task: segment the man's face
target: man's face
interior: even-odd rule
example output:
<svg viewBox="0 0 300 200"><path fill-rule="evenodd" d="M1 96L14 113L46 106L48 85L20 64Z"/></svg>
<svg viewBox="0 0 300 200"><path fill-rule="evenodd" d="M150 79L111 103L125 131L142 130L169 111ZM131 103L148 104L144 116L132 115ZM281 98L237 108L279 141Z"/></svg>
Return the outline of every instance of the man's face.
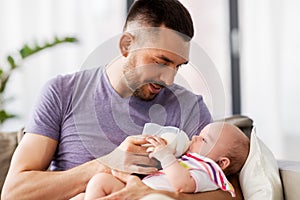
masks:
<svg viewBox="0 0 300 200"><path fill-rule="evenodd" d="M130 53L127 64L123 72L127 86L133 91L133 95L147 101L155 98L162 88L172 85L174 81L174 78L180 66L187 63L188 48L186 48L187 45L185 41L177 35L169 34L167 38L165 34L159 34L160 36L158 39L151 43L149 41L145 42L141 48L138 48ZM174 53L174 49L181 49L178 51ZM184 52L183 55L177 54ZM166 38L162 39L163 35Z"/></svg>

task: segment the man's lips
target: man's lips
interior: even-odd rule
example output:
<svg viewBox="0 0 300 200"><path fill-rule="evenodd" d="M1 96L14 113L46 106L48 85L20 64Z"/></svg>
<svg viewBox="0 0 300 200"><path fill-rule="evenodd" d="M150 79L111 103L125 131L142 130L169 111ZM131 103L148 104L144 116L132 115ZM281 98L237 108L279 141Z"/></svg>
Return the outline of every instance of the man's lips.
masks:
<svg viewBox="0 0 300 200"><path fill-rule="evenodd" d="M149 84L150 92L156 94L160 92L162 88L162 86L158 84L150 83Z"/></svg>

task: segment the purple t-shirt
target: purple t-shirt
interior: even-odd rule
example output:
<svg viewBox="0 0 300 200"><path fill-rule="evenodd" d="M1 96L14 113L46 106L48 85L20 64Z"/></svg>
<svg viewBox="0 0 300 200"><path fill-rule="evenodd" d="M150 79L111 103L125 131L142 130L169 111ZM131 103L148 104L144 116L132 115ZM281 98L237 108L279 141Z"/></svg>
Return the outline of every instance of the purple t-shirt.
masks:
<svg viewBox="0 0 300 200"><path fill-rule="evenodd" d="M159 124L163 126L174 126L179 128L186 132L190 138L194 135L199 133L202 128L213 120L201 96L193 93L178 85L174 84L161 90L155 99L148 101L144 101L134 96L127 98L121 98L112 87L103 68L95 68L71 74L57 77L51 80L44 86L27 125L24 131L46 136L58 141L58 145L51 166L51 170L66 170L96 158L103 156L110 152L120 144L127 136L141 134L143 129L144 124L150 122Z"/></svg>

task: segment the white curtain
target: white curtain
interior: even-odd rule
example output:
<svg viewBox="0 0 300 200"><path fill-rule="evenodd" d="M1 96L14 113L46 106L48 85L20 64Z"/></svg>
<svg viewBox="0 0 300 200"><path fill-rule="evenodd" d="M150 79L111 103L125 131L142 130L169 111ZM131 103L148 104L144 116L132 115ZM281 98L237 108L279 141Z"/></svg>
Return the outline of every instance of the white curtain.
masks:
<svg viewBox="0 0 300 200"><path fill-rule="evenodd" d="M18 115L19 118L7 121L1 128L1 130L10 131L18 130L26 124L27 118L37 94L45 82L56 75L70 73L79 70L81 65L92 51L100 44L113 36L122 32L122 27L126 14L126 0L104 0L106 1L94 0L25 0L0 0L0 66L5 67L5 61L6 55L15 52L22 47L23 43L41 43L52 40L56 36L60 37L69 36L76 36L79 40L79 44L63 44L35 55L23 63L20 69L14 72L8 84L7 93L7 97L13 98L7 105L7 110Z"/></svg>
<svg viewBox="0 0 300 200"><path fill-rule="evenodd" d="M36 55L23 63L22 68L18 69L14 74L8 85L8 96L15 99L8 104L8 110L19 115L19 119L10 120L0 128L4 130L17 130L25 124L35 98L43 84L50 78L59 74L70 73L79 70L81 65L93 50L100 44L121 32L121 30L126 14L126 0L118 0L45 0L41 1L35 0L0 0L0 11L1 15L0 20L0 57L3 62L5 55L20 47L26 42L42 42L46 40L51 40L55 35L60 36L77 36L80 42L77 44L64 44ZM213 110L213 101L209 90L204 86L199 88L199 81L196 76L196 84L193 84L193 91L203 94L205 99L215 118L220 118L231 113L230 76L228 50L228 12L227 5L228 1L220 0L216 0L209 2L204 0L198 1L199 0L188 1L182 0L182 3L190 10L195 26L195 37L194 42L199 45L212 61L223 84L223 92L227 96L221 99L222 110ZM187 72L188 77L184 76L185 80L189 80L191 72ZM182 74L186 73L183 69Z"/></svg>
<svg viewBox="0 0 300 200"><path fill-rule="evenodd" d="M300 43L299 12L300 2L295 0L245 0L239 2L239 9L241 34L240 39L241 57L242 113L254 119L258 135L270 148L277 158L300 160L298 143L300 136L300 127L296 125L300 117L300 94L300 81L299 76L300 66ZM0 0L0 66L5 66L4 60L6 55L14 52L25 43L50 41L54 36L75 36L81 41L77 44L64 44L36 55L24 62L21 68L14 73L8 85L8 97L14 97L7 106L8 110L19 115L18 119L11 120L3 125L1 129L7 131L14 131L24 126L36 96L44 83L51 78L59 74L71 73L80 69L81 65L92 51L103 42L120 33L126 14L126 0L45 0L41 1L35 0ZM212 60L222 79L226 96L225 101L225 115L230 115L231 107L230 74L230 68L228 38L228 1L218 0L211 1L199 0L181 0L191 12L194 21L196 34L194 42L200 45Z"/></svg>
<svg viewBox="0 0 300 200"><path fill-rule="evenodd" d="M203 75L207 82L210 80L217 82L217 79L220 79L222 86L216 92L220 95L212 95L212 91L204 87L200 83L199 78L194 78L194 92L202 94L215 120L216 119L224 118L224 116L230 116L232 112L231 99L231 83L230 58L229 35L229 10L228 6L229 2L228 0L180 0L187 8L190 12L193 19L195 30L195 35L193 41L195 43L199 46L211 61L212 65L209 64L203 67L210 71L216 70L217 76L216 74L207 76ZM193 72L184 74L190 79L193 79ZM190 69L186 68L184 69L188 71ZM197 52L200 57L201 53ZM207 59L203 57L199 59Z"/></svg>
<svg viewBox="0 0 300 200"><path fill-rule="evenodd" d="M300 37L299 14L300 1L292 0L246 0L240 1L241 48L241 55L242 111L253 118L256 126L258 135L267 144L278 159L285 159L300 160L300 149L299 145L300 137L300 127L298 126L300 117L300 81L299 77L300 69Z"/></svg>

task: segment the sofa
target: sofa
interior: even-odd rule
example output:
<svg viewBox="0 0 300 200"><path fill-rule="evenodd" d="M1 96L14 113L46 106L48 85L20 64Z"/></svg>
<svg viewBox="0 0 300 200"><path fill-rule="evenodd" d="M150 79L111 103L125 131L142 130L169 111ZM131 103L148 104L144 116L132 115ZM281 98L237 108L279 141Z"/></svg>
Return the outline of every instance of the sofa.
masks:
<svg viewBox="0 0 300 200"><path fill-rule="evenodd" d="M295 200L300 198L300 190L297 188L300 184L300 161L277 160L278 165L280 174L280 177L282 185L284 197L285 200ZM11 158L15 149L20 141L23 135L23 128L19 131L15 132L0 132L0 193L8 170L10 164ZM249 137L251 132L253 121L247 117L243 116L232 116L225 119L228 122L236 125Z"/></svg>
<svg viewBox="0 0 300 200"><path fill-rule="evenodd" d="M11 158L15 150L23 135L23 129L19 130L21 131L13 132L0 132L0 193L2 190L3 184L10 164Z"/></svg>

